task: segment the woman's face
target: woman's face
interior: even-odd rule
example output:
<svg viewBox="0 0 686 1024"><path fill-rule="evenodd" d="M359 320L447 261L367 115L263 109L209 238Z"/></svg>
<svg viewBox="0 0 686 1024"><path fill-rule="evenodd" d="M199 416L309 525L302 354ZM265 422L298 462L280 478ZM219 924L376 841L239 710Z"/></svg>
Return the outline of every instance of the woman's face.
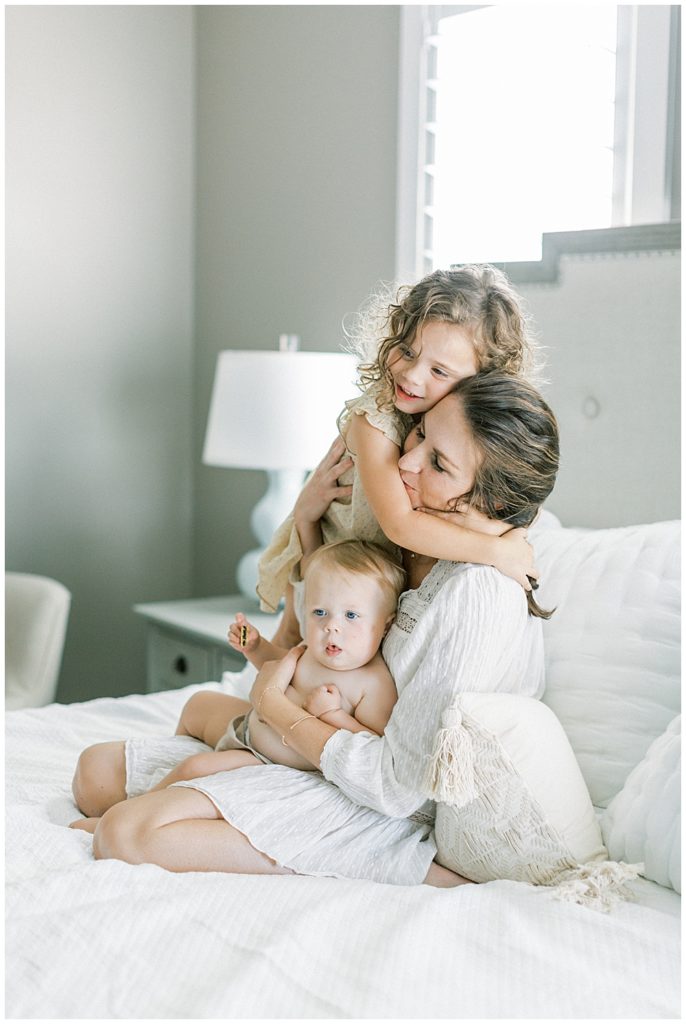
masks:
<svg viewBox="0 0 686 1024"><path fill-rule="evenodd" d="M440 511L453 510L456 500L471 490L480 461L480 456L464 415L461 398L450 394L425 413L420 423L408 436L405 442L403 455L399 461L399 471L413 508L429 508Z"/></svg>

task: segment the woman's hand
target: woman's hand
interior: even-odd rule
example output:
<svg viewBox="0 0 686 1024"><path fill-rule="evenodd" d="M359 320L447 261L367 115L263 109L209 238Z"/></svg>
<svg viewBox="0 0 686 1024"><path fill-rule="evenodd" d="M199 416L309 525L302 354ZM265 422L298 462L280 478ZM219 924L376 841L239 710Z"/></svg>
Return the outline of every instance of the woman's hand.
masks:
<svg viewBox="0 0 686 1024"><path fill-rule="evenodd" d="M267 661L258 674L253 684L249 697L250 702L257 711L259 716L261 701L268 689L278 689L284 694L293 678L298 661L306 649L302 644L291 649L284 657L277 661Z"/></svg>
<svg viewBox="0 0 686 1024"><path fill-rule="evenodd" d="M294 507L294 518L297 525L318 523L333 500L351 496L352 486L338 486L338 478L353 466L353 460L345 455L346 449L342 439L338 436L324 457L303 487Z"/></svg>

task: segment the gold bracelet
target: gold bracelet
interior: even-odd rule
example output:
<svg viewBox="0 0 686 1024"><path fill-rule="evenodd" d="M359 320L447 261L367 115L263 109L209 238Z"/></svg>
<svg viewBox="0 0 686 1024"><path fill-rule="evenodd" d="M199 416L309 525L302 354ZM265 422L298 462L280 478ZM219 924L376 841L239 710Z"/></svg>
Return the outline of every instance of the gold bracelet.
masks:
<svg viewBox="0 0 686 1024"><path fill-rule="evenodd" d="M271 690L275 691L282 692L279 687L275 686L269 686L265 688L265 689L259 699L256 709L259 718L261 710L261 705L265 695Z"/></svg>
<svg viewBox="0 0 686 1024"><path fill-rule="evenodd" d="M291 731L298 725L309 718L310 719L315 719L316 721L316 716L310 714L306 714L299 719L290 726L288 731ZM282 735L282 744L287 747L289 746L286 742L285 735Z"/></svg>

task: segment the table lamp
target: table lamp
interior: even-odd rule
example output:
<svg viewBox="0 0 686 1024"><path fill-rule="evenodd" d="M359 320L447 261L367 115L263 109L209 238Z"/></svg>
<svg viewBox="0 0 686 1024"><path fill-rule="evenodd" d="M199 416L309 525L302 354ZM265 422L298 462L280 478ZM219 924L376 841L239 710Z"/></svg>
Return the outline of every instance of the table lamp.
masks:
<svg viewBox="0 0 686 1024"><path fill-rule="evenodd" d="M268 490L252 510L251 527L261 546L243 555L237 567L237 582L241 593L255 601L258 561L276 529L292 509L308 470L314 468L324 455L336 435L336 420L346 400L357 396L355 356L340 353L296 351L297 336L281 336L279 351L223 350L218 355L203 454L203 463L211 466L267 470Z"/></svg>

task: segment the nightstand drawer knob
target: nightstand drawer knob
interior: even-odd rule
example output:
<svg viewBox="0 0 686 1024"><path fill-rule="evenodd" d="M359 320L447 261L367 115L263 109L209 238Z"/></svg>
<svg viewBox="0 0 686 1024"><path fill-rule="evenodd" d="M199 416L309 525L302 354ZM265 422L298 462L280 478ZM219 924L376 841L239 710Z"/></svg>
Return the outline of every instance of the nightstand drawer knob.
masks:
<svg viewBox="0 0 686 1024"><path fill-rule="evenodd" d="M175 659L174 665L174 670L180 674L186 674L188 670L188 662L185 656L180 656Z"/></svg>

